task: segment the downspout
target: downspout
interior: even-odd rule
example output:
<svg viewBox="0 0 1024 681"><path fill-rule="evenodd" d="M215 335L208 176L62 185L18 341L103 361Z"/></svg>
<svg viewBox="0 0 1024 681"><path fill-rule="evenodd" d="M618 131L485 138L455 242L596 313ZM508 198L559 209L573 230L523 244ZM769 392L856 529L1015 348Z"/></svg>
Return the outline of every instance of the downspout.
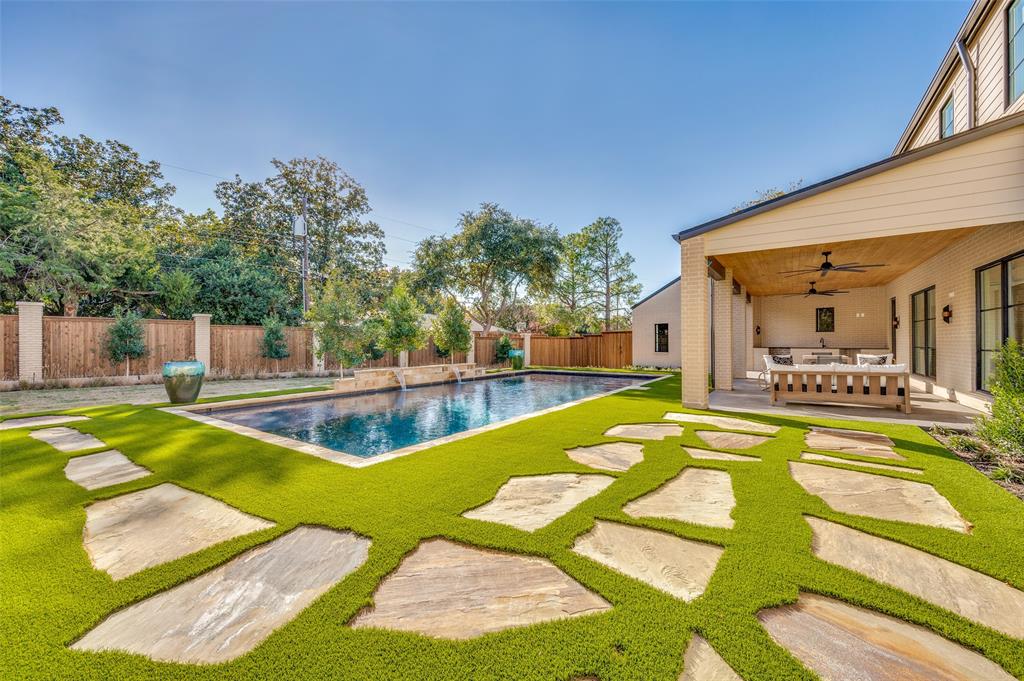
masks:
<svg viewBox="0 0 1024 681"><path fill-rule="evenodd" d="M955 44L966 75L967 99L968 104L967 109L967 126L969 130L975 128L975 71L968 50L963 40L958 40Z"/></svg>

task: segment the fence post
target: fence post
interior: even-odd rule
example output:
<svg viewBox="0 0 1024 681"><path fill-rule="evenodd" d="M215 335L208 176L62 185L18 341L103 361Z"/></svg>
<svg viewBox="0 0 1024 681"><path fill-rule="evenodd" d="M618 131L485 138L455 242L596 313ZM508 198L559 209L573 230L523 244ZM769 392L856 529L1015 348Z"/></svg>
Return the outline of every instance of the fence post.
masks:
<svg viewBox="0 0 1024 681"><path fill-rule="evenodd" d="M195 359L203 363L205 367L207 376L212 375L211 358L211 314L197 313L193 315L194 327L194 342L195 346L194 351Z"/></svg>
<svg viewBox="0 0 1024 681"><path fill-rule="evenodd" d="M476 336L476 332L471 332L471 340L469 349L467 355L467 363L475 364Z"/></svg>
<svg viewBox="0 0 1024 681"><path fill-rule="evenodd" d="M18 374L20 381L31 383L41 382L43 378L43 318L44 304L40 302L17 301L16 305L18 310L19 348Z"/></svg>
<svg viewBox="0 0 1024 681"><path fill-rule="evenodd" d="M531 365L531 333L522 333L522 339L524 356L523 358L525 368Z"/></svg>

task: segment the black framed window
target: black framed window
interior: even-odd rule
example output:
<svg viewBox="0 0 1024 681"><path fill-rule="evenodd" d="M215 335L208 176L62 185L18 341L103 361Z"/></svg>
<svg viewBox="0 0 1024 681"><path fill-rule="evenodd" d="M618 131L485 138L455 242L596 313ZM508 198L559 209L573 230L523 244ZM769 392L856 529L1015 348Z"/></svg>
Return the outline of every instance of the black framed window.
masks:
<svg viewBox="0 0 1024 681"><path fill-rule="evenodd" d="M657 323L655 326L655 352L666 353L669 351L669 338L668 329L669 325L666 323Z"/></svg>
<svg viewBox="0 0 1024 681"><path fill-rule="evenodd" d="M912 323L912 373L935 378L936 351L935 330L935 287L933 286L911 295Z"/></svg>
<svg viewBox="0 0 1024 681"><path fill-rule="evenodd" d="M1008 67L1007 72L1008 84L1008 104L1012 103L1024 93L1024 0L1014 0L1007 8L1007 34L1008 42L1007 55Z"/></svg>
<svg viewBox="0 0 1024 681"><path fill-rule="evenodd" d="M942 108L940 114L940 137L945 138L954 135L954 103L951 95Z"/></svg>
<svg viewBox="0 0 1024 681"><path fill-rule="evenodd" d="M977 322L977 388L987 391L999 350L1004 342L1009 339L1024 341L1024 253L1017 253L976 270Z"/></svg>

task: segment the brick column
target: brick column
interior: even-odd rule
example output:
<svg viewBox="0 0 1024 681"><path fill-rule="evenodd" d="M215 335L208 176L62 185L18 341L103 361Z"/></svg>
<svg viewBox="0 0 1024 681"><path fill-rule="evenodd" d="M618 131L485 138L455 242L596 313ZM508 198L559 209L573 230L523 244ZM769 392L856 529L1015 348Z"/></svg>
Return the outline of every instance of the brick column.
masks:
<svg viewBox="0 0 1024 681"><path fill-rule="evenodd" d="M707 266L703 236L696 236L680 243L681 259L681 334L682 402L685 407L703 409L708 407L708 390L707 386L709 341L708 286Z"/></svg>
<svg viewBox="0 0 1024 681"><path fill-rule="evenodd" d="M30 383L43 382L43 318L44 304L40 302L17 301L19 335L18 340L19 350L18 373L20 381Z"/></svg>
<svg viewBox="0 0 1024 681"><path fill-rule="evenodd" d="M399 354L399 367L408 367L408 351L403 350Z"/></svg>
<svg viewBox="0 0 1024 681"><path fill-rule="evenodd" d="M716 390L732 390L733 368L733 312L732 308L733 292L733 278L731 268L726 268L725 277L721 280L713 280L714 292L714 303L712 314L711 324L714 331L714 385Z"/></svg>
<svg viewBox="0 0 1024 681"><path fill-rule="evenodd" d="M194 326L194 351L195 359L203 363L205 367L207 377L212 374L211 359L211 314L193 314Z"/></svg>
<svg viewBox="0 0 1024 681"><path fill-rule="evenodd" d="M522 337L524 356L524 368L531 365L531 333L524 333Z"/></svg>
<svg viewBox="0 0 1024 681"><path fill-rule="evenodd" d="M739 293L732 296L733 334L732 357L732 364L733 378L745 378L748 362L748 347L752 347L749 342L750 331L747 322L747 315L746 292L745 286L741 284L739 288Z"/></svg>
<svg viewBox="0 0 1024 681"><path fill-rule="evenodd" d="M319 340L317 335L314 331L310 334L312 346L313 370L318 373L322 373L326 371L325 362L325 358L321 356L318 356L319 344Z"/></svg>
<svg viewBox="0 0 1024 681"><path fill-rule="evenodd" d="M475 364L475 356L476 334L471 331L471 340L469 349L467 353L467 363L471 364Z"/></svg>

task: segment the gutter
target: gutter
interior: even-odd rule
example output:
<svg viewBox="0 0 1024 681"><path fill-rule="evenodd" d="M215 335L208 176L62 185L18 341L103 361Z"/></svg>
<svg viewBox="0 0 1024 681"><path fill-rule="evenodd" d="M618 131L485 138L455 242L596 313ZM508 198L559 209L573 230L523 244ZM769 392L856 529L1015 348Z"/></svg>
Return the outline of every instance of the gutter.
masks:
<svg viewBox="0 0 1024 681"><path fill-rule="evenodd" d="M975 70L965 43L963 39L959 39L955 45L957 50L966 75L967 100L968 104L967 109L967 125L968 129L974 128L975 124Z"/></svg>

